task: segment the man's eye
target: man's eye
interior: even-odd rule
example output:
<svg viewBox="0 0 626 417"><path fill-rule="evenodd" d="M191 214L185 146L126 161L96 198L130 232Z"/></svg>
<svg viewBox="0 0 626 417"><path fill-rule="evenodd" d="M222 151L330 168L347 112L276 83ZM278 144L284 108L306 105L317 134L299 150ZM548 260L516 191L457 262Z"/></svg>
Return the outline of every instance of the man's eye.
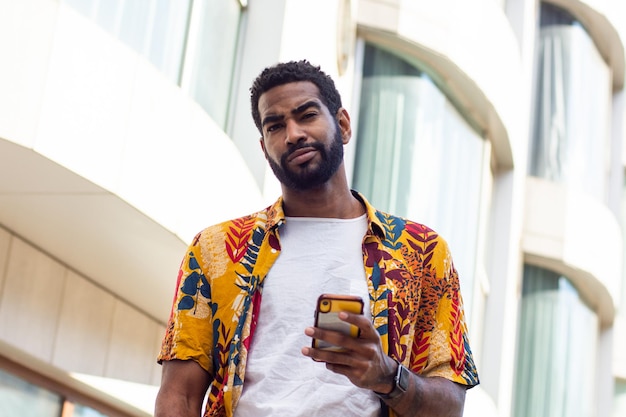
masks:
<svg viewBox="0 0 626 417"><path fill-rule="evenodd" d="M315 112L308 112L303 115L303 119L308 119L316 116L318 114Z"/></svg>
<svg viewBox="0 0 626 417"><path fill-rule="evenodd" d="M272 124L274 125L269 125L267 128L267 132L271 132L275 131L280 128L281 125L279 124Z"/></svg>

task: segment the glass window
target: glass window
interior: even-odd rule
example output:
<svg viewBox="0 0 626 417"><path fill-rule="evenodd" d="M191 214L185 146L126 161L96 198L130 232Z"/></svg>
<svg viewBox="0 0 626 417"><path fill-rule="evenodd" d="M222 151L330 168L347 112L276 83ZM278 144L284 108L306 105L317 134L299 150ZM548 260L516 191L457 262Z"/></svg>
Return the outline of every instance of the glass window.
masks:
<svg viewBox="0 0 626 417"><path fill-rule="evenodd" d="M38 387L10 374L0 370L0 416L28 416L51 417L57 417L61 415L62 405L62 398L42 388Z"/></svg>
<svg viewBox="0 0 626 417"><path fill-rule="evenodd" d="M618 300L620 308L618 310L618 314L626 321L626 268L622 268L622 279L621 294ZM624 176L622 180L622 191L621 214L621 224L626 226L626 170L623 171ZM623 256L622 259L626 260L626 227L621 227L622 235L622 240L623 244L622 251ZM626 328L618 328L618 332L626 332ZM626 336L626 333L623 334Z"/></svg>
<svg viewBox="0 0 626 417"><path fill-rule="evenodd" d="M617 380L615 384L614 402L613 403L612 417L618 417L626 415L626 380Z"/></svg>
<svg viewBox="0 0 626 417"><path fill-rule="evenodd" d="M74 407L73 414L72 412L72 417L107 417L107 415L103 414L98 411L86 406L79 404L75 404Z"/></svg>
<svg viewBox="0 0 626 417"><path fill-rule="evenodd" d="M183 59L191 0L135 0L131 1L113 0L64 0L67 4L90 19L145 57L162 72L174 83L179 82Z"/></svg>
<svg viewBox="0 0 626 417"><path fill-rule="evenodd" d="M148 29L148 24L151 19L151 3L157 4L150 0L132 0L134 1L124 2L124 6L120 9L119 26L119 38L134 49L144 55L146 48L148 40L149 42Z"/></svg>
<svg viewBox="0 0 626 417"><path fill-rule="evenodd" d="M239 2L234 0L195 0L193 8L193 18L189 36L188 49L185 61L186 68L185 72L189 77L184 86L201 106L205 109L220 126L225 127L227 122L231 86L235 63L241 13L241 6Z"/></svg>
<svg viewBox="0 0 626 417"><path fill-rule="evenodd" d="M538 63L536 73L535 110L529 169L531 175L577 187L602 201L606 200L608 173L607 157L610 141L611 75L608 67L597 50L592 40L582 26L572 15L553 5L542 3Z"/></svg>
<svg viewBox="0 0 626 417"><path fill-rule="evenodd" d="M556 416L581 417L593 415L596 352L599 327L597 316L585 303L567 278L556 273L536 266L524 265L523 284L515 386L514 417L551 417Z"/></svg>
<svg viewBox="0 0 626 417"><path fill-rule="evenodd" d="M152 19L150 20L152 27L148 33L149 37L144 52L150 61L166 74L169 79L178 84L181 76L183 57L183 52L185 48L191 0L176 1L166 0L154 0L152 3Z"/></svg>
<svg viewBox="0 0 626 417"><path fill-rule="evenodd" d="M95 6L96 13L94 17L99 25L114 35L118 35L120 24L119 25L123 5L122 0L101 1L95 0L91 0L95 2L96 8Z"/></svg>
<svg viewBox="0 0 626 417"><path fill-rule="evenodd" d="M173 82L181 86L203 107L216 123L224 128L227 123L231 89L235 65L242 10L246 2L235 0L135 0L131 1L115 0L64 0L66 4L88 17L150 61Z"/></svg>
<svg viewBox="0 0 626 417"><path fill-rule="evenodd" d="M474 278L477 267L477 245L483 174L489 169L485 154L485 141L469 125L447 98L428 76L407 61L372 45L365 46L353 186L365 195L377 208L418 221L434 229L449 242L460 278L467 313L471 311Z"/></svg>

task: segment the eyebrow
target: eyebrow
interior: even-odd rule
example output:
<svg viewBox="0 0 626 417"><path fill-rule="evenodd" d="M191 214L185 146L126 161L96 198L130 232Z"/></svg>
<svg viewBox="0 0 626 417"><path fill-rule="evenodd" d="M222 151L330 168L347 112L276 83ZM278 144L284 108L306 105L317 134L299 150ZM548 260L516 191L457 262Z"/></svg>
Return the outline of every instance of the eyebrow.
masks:
<svg viewBox="0 0 626 417"><path fill-rule="evenodd" d="M312 100L310 100L297 107L290 112L293 114L298 114L302 113L308 109L312 107L321 110L321 106L319 102Z"/></svg>
<svg viewBox="0 0 626 417"><path fill-rule="evenodd" d="M310 108L315 108L321 111L321 106L319 102L312 100L306 102L291 110L292 115L300 114L304 112ZM269 115L262 119L262 127L269 123L275 122L284 119L284 115Z"/></svg>

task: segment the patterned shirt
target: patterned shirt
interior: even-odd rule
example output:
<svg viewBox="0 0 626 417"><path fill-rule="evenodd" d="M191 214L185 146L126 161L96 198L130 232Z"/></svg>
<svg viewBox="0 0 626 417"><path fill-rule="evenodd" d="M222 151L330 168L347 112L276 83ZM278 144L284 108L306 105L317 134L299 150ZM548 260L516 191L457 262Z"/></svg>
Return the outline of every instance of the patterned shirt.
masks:
<svg viewBox="0 0 626 417"><path fill-rule="evenodd" d="M194 360L212 376L205 417L232 416L242 391L247 358L261 302L263 280L280 253L280 226L285 222L281 197L273 205L257 213L206 228L195 237L184 256L178 275L177 290L158 361ZM358 193L353 193L367 209L368 230L363 240L363 258L370 298L370 307L374 326L380 335L385 353L402 363L414 372L423 376L439 376L469 387L479 384L478 376L468 341L458 277L446 242L432 230L423 225L376 210ZM391 417L393 410L385 410Z"/></svg>

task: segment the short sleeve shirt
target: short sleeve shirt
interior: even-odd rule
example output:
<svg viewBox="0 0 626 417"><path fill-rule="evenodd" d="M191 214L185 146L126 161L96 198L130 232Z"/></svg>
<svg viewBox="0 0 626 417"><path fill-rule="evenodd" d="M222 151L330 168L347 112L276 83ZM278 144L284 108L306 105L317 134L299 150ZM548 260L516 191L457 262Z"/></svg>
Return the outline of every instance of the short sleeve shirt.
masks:
<svg viewBox="0 0 626 417"><path fill-rule="evenodd" d="M275 204L257 213L209 227L198 234L188 248L179 270L176 294L158 360L194 360L212 376L205 417L232 416L245 381L245 367L262 297L263 280L280 253L280 226L285 222L281 198ZM368 228L363 240L363 260L369 293L372 321L381 337L384 352L421 376L438 376L469 387L479 384L477 371L470 348L458 276L447 243L436 232L421 224L376 210L359 193L353 193L367 209Z"/></svg>

